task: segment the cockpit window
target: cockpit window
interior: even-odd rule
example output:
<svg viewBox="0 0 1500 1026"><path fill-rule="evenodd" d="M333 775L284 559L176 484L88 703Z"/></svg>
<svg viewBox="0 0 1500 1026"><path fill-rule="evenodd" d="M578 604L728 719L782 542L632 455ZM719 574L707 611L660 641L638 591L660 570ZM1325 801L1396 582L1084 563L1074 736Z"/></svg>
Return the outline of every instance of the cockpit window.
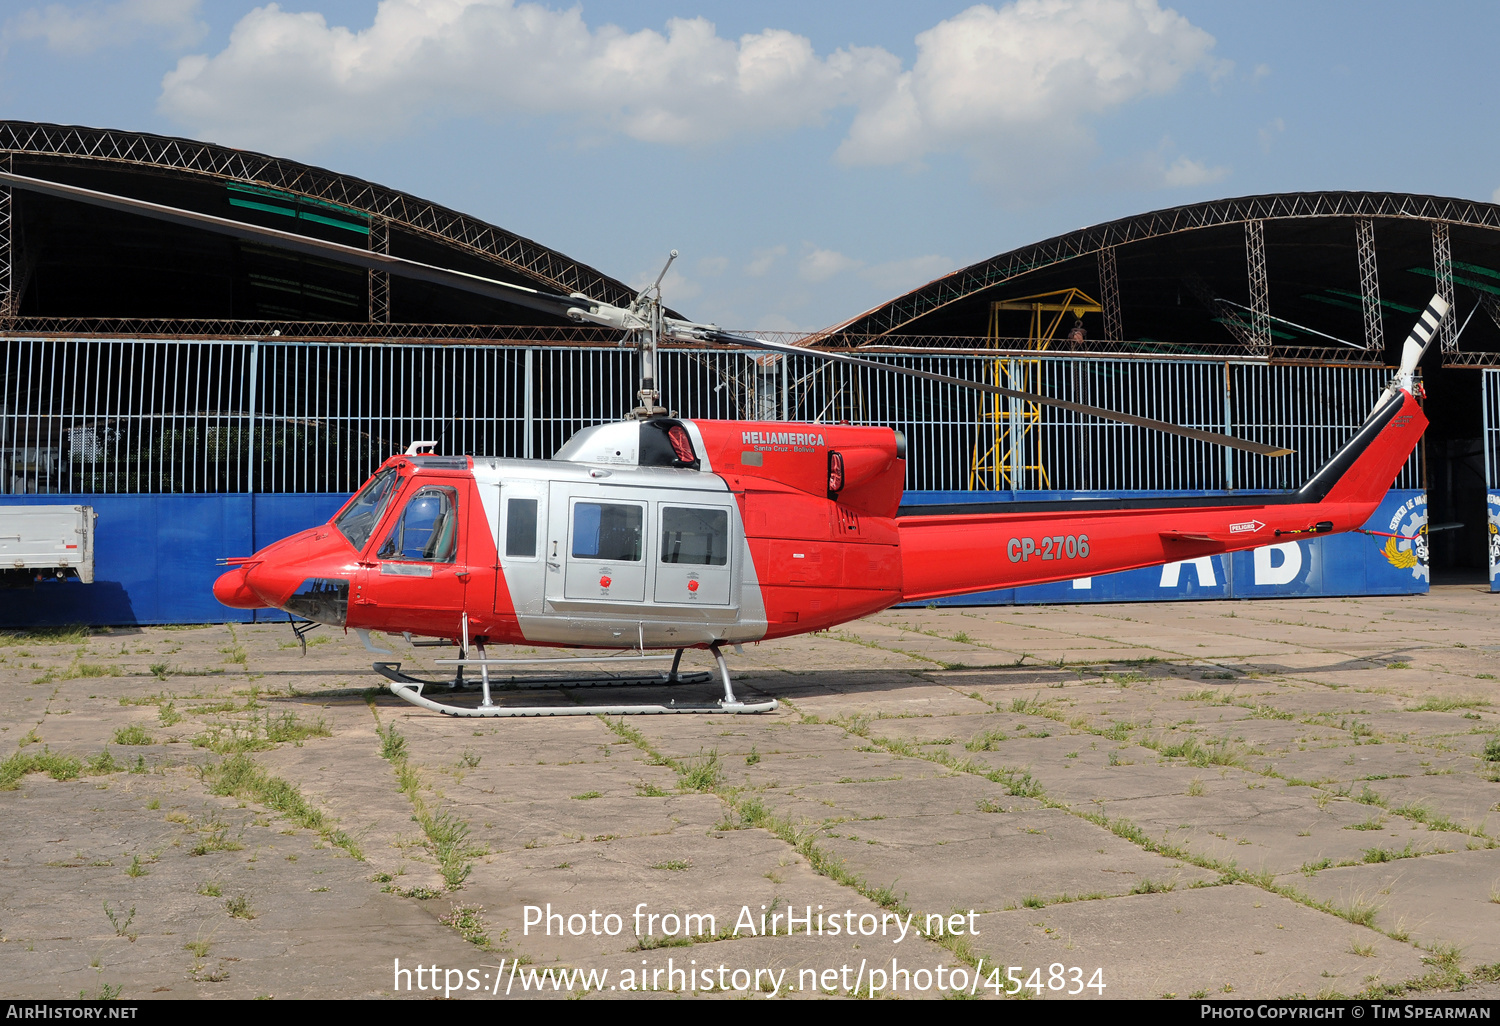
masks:
<svg viewBox="0 0 1500 1026"><path fill-rule="evenodd" d="M362 550L381 519L398 482L398 475L393 467L380 472L366 485L341 515L336 518L333 526L343 534L357 552Z"/></svg>
<svg viewBox="0 0 1500 1026"><path fill-rule="evenodd" d="M456 489L442 486L424 486L417 491L408 502L399 519L377 553L379 559L404 560L437 563L451 563L455 560L457 544Z"/></svg>

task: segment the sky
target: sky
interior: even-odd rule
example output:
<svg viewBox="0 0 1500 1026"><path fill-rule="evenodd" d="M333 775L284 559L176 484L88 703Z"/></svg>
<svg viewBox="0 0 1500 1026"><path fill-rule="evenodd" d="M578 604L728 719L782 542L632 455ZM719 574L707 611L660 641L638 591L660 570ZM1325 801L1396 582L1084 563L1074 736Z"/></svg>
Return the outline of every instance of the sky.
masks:
<svg viewBox="0 0 1500 1026"><path fill-rule="evenodd" d="M487 220L637 285L653 279L671 248L682 253L665 283L668 303L692 318L739 329L810 331L841 322L953 269L1087 225L1190 202L1273 192L1342 189L1409 192L1500 201L1500 138L1490 106L1499 74L1489 51L1500 25L1500 4L1158 2L1154 0L1021 0L1007 4L676 0L583 0L571 6L491 0L294 0L261 6L236 0L132 0L43 3L0 1L0 117L185 136L287 157L375 181Z"/></svg>

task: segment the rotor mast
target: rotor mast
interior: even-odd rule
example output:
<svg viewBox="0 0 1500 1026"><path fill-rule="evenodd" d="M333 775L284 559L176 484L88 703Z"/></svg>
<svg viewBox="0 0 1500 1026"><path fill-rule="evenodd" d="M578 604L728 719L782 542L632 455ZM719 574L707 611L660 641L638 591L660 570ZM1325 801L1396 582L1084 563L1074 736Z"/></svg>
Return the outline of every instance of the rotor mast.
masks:
<svg viewBox="0 0 1500 1026"><path fill-rule="evenodd" d="M656 382L658 346L663 326L661 299L661 284L672 263L679 255L677 250L673 249L657 278L651 285L642 289L632 304L631 310L639 315L644 313L645 327L634 332L641 357L641 382L638 394L639 404L630 415L641 420L667 415L669 411L659 405L660 394Z"/></svg>
<svg viewBox="0 0 1500 1026"><path fill-rule="evenodd" d="M637 394L639 404L631 413L631 417L642 420L669 415L669 411L659 404L660 394L657 384L658 344L668 324L662 313L661 284L672 263L680 255L673 249L655 281L641 289L627 309L594 300L582 293L573 293L570 298L576 304L566 309L566 316L577 322L586 321L620 329L627 333L621 344L632 342L639 348L641 360L640 387Z"/></svg>

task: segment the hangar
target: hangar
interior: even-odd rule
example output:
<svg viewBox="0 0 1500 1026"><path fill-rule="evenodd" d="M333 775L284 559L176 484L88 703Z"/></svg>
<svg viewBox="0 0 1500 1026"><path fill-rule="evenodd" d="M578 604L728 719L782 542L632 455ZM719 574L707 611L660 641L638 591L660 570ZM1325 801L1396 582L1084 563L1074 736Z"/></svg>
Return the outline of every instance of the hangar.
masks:
<svg viewBox="0 0 1500 1026"><path fill-rule="evenodd" d="M1246 197L1181 206L1092 226L990 258L953 272L820 334L818 342L913 350L970 345L977 335L996 348L1164 357L1204 356L1285 366L1362 367L1394 365L1413 319L1435 292L1456 305L1423 365L1431 426L1413 479L1428 491L1433 523L1461 524L1433 534L1431 560L1438 570L1477 569L1487 564L1494 519L1485 516L1487 492L1500 486L1500 249L1500 207L1488 202L1391 193L1319 192ZM1054 337L1039 343L1031 309L1072 290L1086 291L1083 339L1068 340L1064 324ZM1326 409L1342 399L1325 384L1302 401ZM1245 397L1251 408L1287 399L1285 392Z"/></svg>
<svg viewBox="0 0 1500 1026"><path fill-rule="evenodd" d="M685 416L871 422L897 425L914 440L907 489L930 494L1281 489L1302 481L1360 422L1413 315L1435 290L1455 299L1466 327L1453 320L1424 368L1436 418L1425 449L1403 472L1398 488L1431 491L1434 519L1465 523L1433 538L1437 570L1484 565L1485 438L1494 449L1494 369L1500 367L1500 210L1487 203L1385 194L1315 193L1228 200L1147 214L1071 233L964 268L835 327L798 340L983 380L1018 381L1082 401L1266 440L1292 441L1299 456L1277 464L1022 405L1000 408L963 391L896 383L873 373L696 346L663 354L663 389ZM545 458L579 427L620 417L633 403L634 356L611 333L451 288L20 189L0 191L0 504L86 503L100 514L99 555L122 563L81 599L77 585L44 585L0 599L0 622L162 622L224 618L206 597L213 570L201 556L239 555L329 516L385 456L417 438L439 438L447 451ZM627 303L627 284L502 228L396 190L297 162L180 138L23 122L0 122L0 170L291 232L537 288Z"/></svg>

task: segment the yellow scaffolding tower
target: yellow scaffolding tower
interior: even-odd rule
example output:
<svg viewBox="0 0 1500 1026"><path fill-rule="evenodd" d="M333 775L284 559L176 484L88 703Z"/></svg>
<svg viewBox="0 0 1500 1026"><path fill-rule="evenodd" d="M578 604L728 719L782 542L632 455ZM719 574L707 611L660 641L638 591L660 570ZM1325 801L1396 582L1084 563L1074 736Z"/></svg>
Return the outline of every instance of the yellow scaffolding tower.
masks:
<svg viewBox="0 0 1500 1026"><path fill-rule="evenodd" d="M1041 487L1050 488L1050 477L1043 460L1040 426L1042 412L1041 405L990 393L982 407L976 445L971 464L969 490L1014 490L1023 487L1025 472L1034 471ZM1078 288L1071 288L1008 300L992 302L987 339L990 349L1000 349L999 311L1031 311L1027 349L1039 351L1049 349L1065 317L1070 314L1080 321L1085 313L1102 313L1102 306ZM1040 360L995 357L989 364L988 383L1020 391L1039 392Z"/></svg>

